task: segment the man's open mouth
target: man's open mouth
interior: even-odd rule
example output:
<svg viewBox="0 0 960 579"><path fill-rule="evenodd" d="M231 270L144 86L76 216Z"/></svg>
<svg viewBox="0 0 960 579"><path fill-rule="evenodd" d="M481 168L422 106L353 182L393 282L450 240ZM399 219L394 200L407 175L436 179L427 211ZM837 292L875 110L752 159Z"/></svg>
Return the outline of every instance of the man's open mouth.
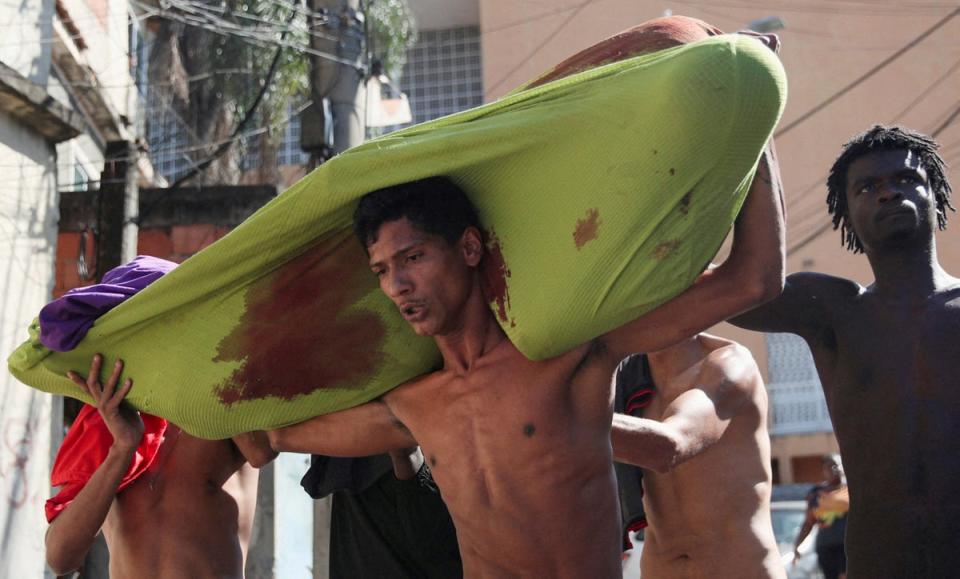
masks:
<svg viewBox="0 0 960 579"><path fill-rule="evenodd" d="M423 305L418 303L408 303L400 306L400 310L402 314L406 317L410 317L415 315L423 310Z"/></svg>

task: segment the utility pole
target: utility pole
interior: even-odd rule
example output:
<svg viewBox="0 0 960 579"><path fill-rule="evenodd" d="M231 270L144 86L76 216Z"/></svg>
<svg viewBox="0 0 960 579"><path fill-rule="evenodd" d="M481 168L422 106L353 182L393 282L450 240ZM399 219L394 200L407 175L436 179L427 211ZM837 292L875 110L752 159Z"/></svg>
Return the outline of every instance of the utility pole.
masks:
<svg viewBox="0 0 960 579"><path fill-rule="evenodd" d="M317 52L337 56L339 62L316 55L311 55L311 106L301 114L301 148L311 154L311 166L315 166L331 156L363 142L365 138L365 104L363 58L365 45L364 16L360 9L360 0L308 0L312 12L310 29L318 32L310 37L310 48ZM329 104L330 119L325 113L323 102L325 98ZM332 121L332 131L326 125Z"/></svg>
<svg viewBox="0 0 960 579"><path fill-rule="evenodd" d="M97 196L97 250L96 275L98 282L107 271L133 259L136 254L138 229L134 219L138 211L138 193L136 163L139 151L132 142L125 140L107 142L104 166L101 176L100 187Z"/></svg>
<svg viewBox="0 0 960 579"><path fill-rule="evenodd" d="M333 156L363 142L365 138L365 73L363 59L365 48L364 15L360 9L360 0L307 0L310 13L307 24L312 33L309 42L311 53L310 87L312 104L301 113L301 148L310 155L309 170ZM250 576L279 577L301 577L299 569L312 568L313 579L328 579L331 499L313 500L294 483L292 488L290 482L299 480L303 472L303 459L290 454L283 454L261 471L261 483L258 493L258 512L255 524L257 539L251 546L247 567ZM306 535L313 539L306 541L307 549L290 549L290 545L300 545ZM331 55L334 59L323 57L316 53Z"/></svg>

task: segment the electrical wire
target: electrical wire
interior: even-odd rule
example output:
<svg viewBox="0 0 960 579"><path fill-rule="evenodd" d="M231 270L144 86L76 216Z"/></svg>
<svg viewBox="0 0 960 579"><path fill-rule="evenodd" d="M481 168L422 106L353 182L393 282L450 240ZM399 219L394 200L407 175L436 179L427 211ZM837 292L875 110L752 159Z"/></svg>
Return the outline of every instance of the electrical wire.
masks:
<svg viewBox="0 0 960 579"><path fill-rule="evenodd" d="M862 75L827 98L777 131L774 136L780 138L861 84L897 59L942 27L960 13L960 8L956 8L939 20L933 25Z"/></svg>

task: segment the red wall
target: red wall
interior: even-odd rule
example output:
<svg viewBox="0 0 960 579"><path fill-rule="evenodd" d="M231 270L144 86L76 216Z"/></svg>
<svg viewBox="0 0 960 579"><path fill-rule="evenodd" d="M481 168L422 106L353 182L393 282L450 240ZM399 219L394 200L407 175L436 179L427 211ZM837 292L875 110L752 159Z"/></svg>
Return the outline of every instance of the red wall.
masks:
<svg viewBox="0 0 960 579"><path fill-rule="evenodd" d="M197 224L193 225L179 225L160 228L140 229L138 241L138 254L158 257L179 263L221 238L229 232L229 228L208 224ZM95 283L94 279L82 280L77 265L82 233L60 231L58 237L56 260L56 280L53 297L57 298L70 289ZM85 256L88 269L91 275L95 272L96 249L92 234L88 234L85 246Z"/></svg>

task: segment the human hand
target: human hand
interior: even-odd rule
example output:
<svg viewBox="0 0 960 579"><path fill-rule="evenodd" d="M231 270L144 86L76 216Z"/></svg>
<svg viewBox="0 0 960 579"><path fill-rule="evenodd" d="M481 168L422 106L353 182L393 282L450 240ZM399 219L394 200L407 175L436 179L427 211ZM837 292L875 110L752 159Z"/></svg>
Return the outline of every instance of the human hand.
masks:
<svg viewBox="0 0 960 579"><path fill-rule="evenodd" d="M779 55L780 42L779 37L775 34L769 33L765 34L746 29L736 32L739 34L755 38L761 42L776 54Z"/></svg>
<svg viewBox="0 0 960 579"><path fill-rule="evenodd" d="M114 445L123 450L134 450L139 444L144 431L144 424L138 412L123 401L132 386L132 380L128 378L118 390L116 386L123 368L123 361L118 359L106 384L102 386L99 379L103 358L100 354L96 354L93 359L86 380L74 371L67 372L68 378L88 392L114 440Z"/></svg>

